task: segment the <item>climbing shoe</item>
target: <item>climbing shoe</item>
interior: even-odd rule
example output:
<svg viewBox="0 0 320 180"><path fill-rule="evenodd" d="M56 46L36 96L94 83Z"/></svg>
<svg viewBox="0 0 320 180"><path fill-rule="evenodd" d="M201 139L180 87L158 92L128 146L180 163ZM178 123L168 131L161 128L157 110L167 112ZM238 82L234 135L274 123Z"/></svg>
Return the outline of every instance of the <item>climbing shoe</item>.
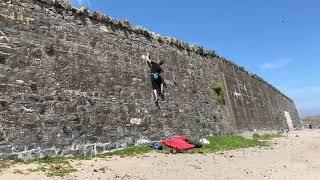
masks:
<svg viewBox="0 0 320 180"><path fill-rule="evenodd" d="M160 96L163 101L165 100L164 95L163 93L160 93Z"/></svg>

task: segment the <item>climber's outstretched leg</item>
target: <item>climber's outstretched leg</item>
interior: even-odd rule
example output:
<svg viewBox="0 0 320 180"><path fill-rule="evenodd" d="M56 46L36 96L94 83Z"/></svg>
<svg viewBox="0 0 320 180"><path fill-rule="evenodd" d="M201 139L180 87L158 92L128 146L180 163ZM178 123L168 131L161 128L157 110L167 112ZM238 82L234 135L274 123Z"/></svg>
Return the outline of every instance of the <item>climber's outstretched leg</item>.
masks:
<svg viewBox="0 0 320 180"><path fill-rule="evenodd" d="M158 102L159 99L158 94L158 90L157 89L153 89L153 91L155 99L155 100L153 101Z"/></svg>
<svg viewBox="0 0 320 180"><path fill-rule="evenodd" d="M160 93L159 93L162 100L164 100L164 85L165 84L161 83L160 88Z"/></svg>
<svg viewBox="0 0 320 180"><path fill-rule="evenodd" d="M160 109L159 102L159 94L158 96L159 92L159 89L153 89L154 97L155 98L154 102L157 108Z"/></svg>

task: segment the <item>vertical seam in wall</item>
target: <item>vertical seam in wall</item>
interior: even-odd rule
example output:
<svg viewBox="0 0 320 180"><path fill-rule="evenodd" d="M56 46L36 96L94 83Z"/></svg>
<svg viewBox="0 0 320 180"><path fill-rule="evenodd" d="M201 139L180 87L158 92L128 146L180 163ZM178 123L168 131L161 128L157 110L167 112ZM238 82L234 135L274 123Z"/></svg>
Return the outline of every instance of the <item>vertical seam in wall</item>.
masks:
<svg viewBox="0 0 320 180"><path fill-rule="evenodd" d="M254 97L253 96L252 87L250 83L249 84L250 88L248 89L250 89L251 97L253 101L255 111L257 111ZM251 121L253 124L253 128L256 129L256 126L253 118L255 117L252 117ZM242 80L243 83L244 81L243 76L241 74ZM252 114L253 116L253 111Z"/></svg>
<svg viewBox="0 0 320 180"><path fill-rule="evenodd" d="M275 129L275 121L274 123L275 116L271 108L272 105L271 104L270 98L268 92L266 94L268 100L269 108L268 108L272 116L272 120L271 121L273 125L273 129Z"/></svg>
<svg viewBox="0 0 320 180"><path fill-rule="evenodd" d="M284 113L282 109L280 108L279 103L277 97L275 97L276 103L278 108L281 113ZM282 128L285 128L286 127L286 123L285 125L286 121L285 123L284 121L280 123L282 123Z"/></svg>
<svg viewBox="0 0 320 180"><path fill-rule="evenodd" d="M254 106L254 110L257 111L257 109L255 99L253 95L252 86L253 85L249 84L251 87L249 88L250 90L251 96ZM255 130L256 128L255 123L253 118L252 120L254 128Z"/></svg>
<svg viewBox="0 0 320 180"><path fill-rule="evenodd" d="M225 74L221 71L220 67L220 63L222 63L218 61L218 72L219 70L221 77L222 75L222 80L224 84L225 90L225 91L227 98L230 110L230 111L232 115L229 115L228 110L226 105L225 109L226 107L226 112L228 115L230 119L230 122L232 130L235 131L237 130L236 125L236 123L233 111L231 105L230 96L229 98L229 93L225 78ZM233 128L232 124L233 125L235 126ZM233 124L232 123L233 120Z"/></svg>
<svg viewBox="0 0 320 180"><path fill-rule="evenodd" d="M239 86L239 81L238 83L239 80L236 75L235 69L234 66L232 66L233 72L234 77L236 81L237 88L240 94L241 92L241 90ZM245 116L247 117L245 118L249 118L248 117L246 110L246 107L242 108L243 111ZM247 125L247 130L249 130L249 124L248 124ZM243 101L243 96L241 93L241 97ZM237 108L237 104L235 107ZM247 123L249 122L248 121L247 119ZM243 120L245 120L244 118Z"/></svg>

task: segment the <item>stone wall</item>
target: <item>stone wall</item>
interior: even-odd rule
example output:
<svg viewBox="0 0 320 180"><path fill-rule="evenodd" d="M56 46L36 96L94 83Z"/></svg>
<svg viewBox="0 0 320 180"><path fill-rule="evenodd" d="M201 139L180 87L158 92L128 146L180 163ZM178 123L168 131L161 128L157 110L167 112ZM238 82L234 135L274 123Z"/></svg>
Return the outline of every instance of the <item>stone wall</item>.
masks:
<svg viewBox="0 0 320 180"><path fill-rule="evenodd" d="M231 119L232 125L230 126L239 131L271 130L284 131L288 129L287 121L284 115L285 111L289 112L295 128L300 128L300 120L293 101L282 94L265 82L251 74L236 67L232 67L224 62L219 62L223 82L227 92L226 102L227 106L228 118Z"/></svg>
<svg viewBox="0 0 320 180"><path fill-rule="evenodd" d="M209 51L197 46L192 46L180 41L156 35L140 28L132 28L129 22L123 22L95 13L88 13L85 9L79 10L71 7L68 3L48 0L0 0L0 152L0 156L7 159L20 158L33 158L46 156L65 155L77 156L94 154L118 148L135 145L148 140L157 140L174 135L199 136L203 135L236 133L249 130L284 130L288 129L283 111L289 111L295 128L300 127L300 121L293 102L279 91L258 77L247 72L242 68ZM163 74L167 87L165 91L165 100L159 103L160 109L153 104L149 68L141 56L147 50L152 51L152 59L165 61L163 68ZM219 82L224 87L225 101L220 103L214 99L217 95L211 87L212 82Z"/></svg>

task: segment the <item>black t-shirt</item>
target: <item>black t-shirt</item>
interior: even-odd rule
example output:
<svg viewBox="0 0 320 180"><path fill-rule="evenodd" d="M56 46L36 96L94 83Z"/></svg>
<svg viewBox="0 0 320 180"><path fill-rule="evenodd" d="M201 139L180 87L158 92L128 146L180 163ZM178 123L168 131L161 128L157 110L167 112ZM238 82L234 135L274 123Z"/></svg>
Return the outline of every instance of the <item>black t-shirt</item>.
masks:
<svg viewBox="0 0 320 180"><path fill-rule="evenodd" d="M148 61L148 65L151 69L151 73L161 73L161 68L159 64L152 61L150 64Z"/></svg>

